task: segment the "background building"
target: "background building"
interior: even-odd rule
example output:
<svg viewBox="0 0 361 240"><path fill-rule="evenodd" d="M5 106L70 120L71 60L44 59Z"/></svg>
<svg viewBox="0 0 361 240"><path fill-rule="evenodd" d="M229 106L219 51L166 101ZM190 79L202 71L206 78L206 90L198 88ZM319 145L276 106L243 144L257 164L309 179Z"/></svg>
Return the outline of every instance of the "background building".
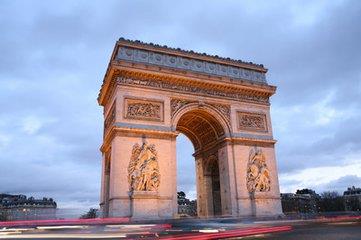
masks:
<svg viewBox="0 0 361 240"><path fill-rule="evenodd" d="M197 216L197 204L196 200L188 200L190 199L186 198L186 194L182 191L178 192L177 193L178 210L178 214L182 217L191 216Z"/></svg>
<svg viewBox="0 0 361 240"><path fill-rule="evenodd" d="M318 209L319 195L314 192L313 190L307 189L303 189L301 190L297 190L296 194L292 193L282 193L281 196L282 205L282 209L284 213L317 213Z"/></svg>
<svg viewBox="0 0 361 240"><path fill-rule="evenodd" d="M361 209L361 188L356 188L353 186L349 188L345 191L343 195L345 208L346 211L360 211Z"/></svg>
<svg viewBox="0 0 361 240"><path fill-rule="evenodd" d="M23 220L30 220L51 219L55 219L56 215L56 211L57 205L55 201L51 198L35 199L32 197L27 198L27 196L22 194L18 195L0 194L0 221Z"/></svg>
<svg viewBox="0 0 361 240"><path fill-rule="evenodd" d="M326 191L319 194L312 190L308 189L297 190L295 194L293 193L285 193L281 194L283 212L287 214L294 213L316 213L339 214L342 212L349 211L361 211L361 188L352 187L347 189L342 196L336 191Z"/></svg>

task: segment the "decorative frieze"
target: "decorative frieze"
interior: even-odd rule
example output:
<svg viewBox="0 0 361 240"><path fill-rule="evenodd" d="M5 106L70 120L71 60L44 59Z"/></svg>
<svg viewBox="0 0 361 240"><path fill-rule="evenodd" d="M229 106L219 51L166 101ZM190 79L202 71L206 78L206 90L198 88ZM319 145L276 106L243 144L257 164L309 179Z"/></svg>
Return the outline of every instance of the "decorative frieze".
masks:
<svg viewBox="0 0 361 240"><path fill-rule="evenodd" d="M105 119L104 124L104 136L105 134L111 125L115 122L116 112L116 102L114 99L114 102L113 102L111 107Z"/></svg>
<svg viewBox="0 0 361 240"><path fill-rule="evenodd" d="M163 121L163 115L164 103L160 101L154 100L139 99L129 98L125 98L124 100L125 112L125 118L129 119L133 119L151 121Z"/></svg>
<svg viewBox="0 0 361 240"><path fill-rule="evenodd" d="M268 131L267 124L267 120L266 115L261 113L245 112L237 112L238 117L237 115L238 126L239 130L251 131L262 132L266 132Z"/></svg>
<svg viewBox="0 0 361 240"><path fill-rule="evenodd" d="M198 102L193 100L179 99L172 98L171 101L171 116L173 117L176 112L181 108L186 105L191 103ZM207 103L215 108L230 122L230 106L228 105L223 104Z"/></svg>
<svg viewBox="0 0 361 240"><path fill-rule="evenodd" d="M257 192L265 192L270 191L270 187L271 183L270 178L270 173L267 166L265 157L261 150L262 149L260 149L255 148L250 150L248 166L247 171L247 188L250 193Z"/></svg>
<svg viewBox="0 0 361 240"><path fill-rule="evenodd" d="M129 187L130 191L157 191L160 183L160 174L158 162L157 157L157 153L153 144L147 144L145 141L142 145L136 144L133 146L132 153L130 161L128 168L128 177Z"/></svg>
<svg viewBox="0 0 361 240"><path fill-rule="evenodd" d="M188 104L191 103L196 102L194 101L182 99L173 99L172 97L171 102L171 116L173 117L174 115L179 109Z"/></svg>
<svg viewBox="0 0 361 240"><path fill-rule="evenodd" d="M152 51L143 49L141 50L135 48L127 47L119 47L116 59L119 60L123 60L132 62L136 62L148 64L173 68L181 70L186 70L209 75L223 76L235 79L246 80L260 83L267 84L266 77L264 72L223 64L196 59L157 52Z"/></svg>
<svg viewBox="0 0 361 240"><path fill-rule="evenodd" d="M269 105L269 97L262 95L257 95L252 92L244 92L228 90L223 90L212 88L207 88L193 85L189 84L176 82L172 81L151 79L138 79L118 76L116 81L121 85L134 86L145 88L159 89L164 90L170 91L181 92L189 94L193 94L197 96L205 96L218 97L237 100L241 101L245 101L258 103L265 104Z"/></svg>
<svg viewBox="0 0 361 240"><path fill-rule="evenodd" d="M211 105L217 109L217 110L221 112L223 116L227 119L228 122L230 122L230 107L229 105L219 104L215 104L211 103L210 105Z"/></svg>

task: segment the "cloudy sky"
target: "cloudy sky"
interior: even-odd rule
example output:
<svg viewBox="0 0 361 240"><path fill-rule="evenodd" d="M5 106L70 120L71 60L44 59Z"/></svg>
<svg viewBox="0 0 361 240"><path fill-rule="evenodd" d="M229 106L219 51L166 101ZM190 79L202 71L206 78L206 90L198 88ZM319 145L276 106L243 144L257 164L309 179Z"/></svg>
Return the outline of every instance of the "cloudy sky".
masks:
<svg viewBox="0 0 361 240"><path fill-rule="evenodd" d="M60 207L87 208L98 204L100 184L100 157L99 148L102 138L102 110L96 99L115 41L120 37L139 40L264 64L268 69L268 83L278 86L277 94L272 97L272 115L274 135L277 140L277 153L281 192L292 192L299 188L312 188L318 191L337 190L341 192L350 185L361 186L361 1L265 1L79 1L26 1L2 0L0 8L0 192L21 193L38 197L48 196L56 199ZM187 139L182 137L178 140L179 160L179 171L194 172L192 147ZM195 185L192 178L179 180L179 188L194 196Z"/></svg>

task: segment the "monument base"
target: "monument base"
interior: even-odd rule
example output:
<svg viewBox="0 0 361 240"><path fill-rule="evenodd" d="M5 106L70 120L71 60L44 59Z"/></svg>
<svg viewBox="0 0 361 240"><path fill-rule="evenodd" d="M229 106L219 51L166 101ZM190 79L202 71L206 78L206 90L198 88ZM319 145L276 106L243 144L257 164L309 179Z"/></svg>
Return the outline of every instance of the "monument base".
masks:
<svg viewBox="0 0 361 240"><path fill-rule="evenodd" d="M130 191L131 209L131 216L132 220L154 219L159 219L158 208L158 198L159 200L158 192L154 191L132 191L131 193Z"/></svg>
<svg viewBox="0 0 361 240"><path fill-rule="evenodd" d="M255 211L254 213L256 217L273 217L282 216L283 214L282 209L281 202L280 198L276 197L266 197L262 198L258 198L254 199L255 205Z"/></svg>

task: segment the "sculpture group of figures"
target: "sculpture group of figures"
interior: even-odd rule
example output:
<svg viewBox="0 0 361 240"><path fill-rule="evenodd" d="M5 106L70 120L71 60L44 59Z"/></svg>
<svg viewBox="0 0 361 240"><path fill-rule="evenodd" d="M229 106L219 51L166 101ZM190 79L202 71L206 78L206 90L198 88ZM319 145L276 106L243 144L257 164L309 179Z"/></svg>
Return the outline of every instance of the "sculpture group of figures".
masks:
<svg viewBox="0 0 361 240"><path fill-rule="evenodd" d="M128 180L130 188L130 191L157 191L160 183L160 173L157 158L157 153L153 144L149 145L145 142L141 147L138 143L133 146L131 159L128 168ZM264 155L260 149L255 148L250 151L247 174L247 187L249 192L263 192L270 191L270 175Z"/></svg>
<svg viewBox="0 0 361 240"><path fill-rule="evenodd" d="M154 145L148 145L147 143L143 143L142 146L136 144L133 146L131 159L128 168L128 180L130 187L130 191L157 191L160 183L160 176L158 163L157 158L157 153L155 149Z"/></svg>
<svg viewBox="0 0 361 240"><path fill-rule="evenodd" d="M247 187L249 192L258 192L256 191L263 192L270 191L270 174L268 169L266 163L265 157L261 150L255 148L250 151L250 152L247 175Z"/></svg>

